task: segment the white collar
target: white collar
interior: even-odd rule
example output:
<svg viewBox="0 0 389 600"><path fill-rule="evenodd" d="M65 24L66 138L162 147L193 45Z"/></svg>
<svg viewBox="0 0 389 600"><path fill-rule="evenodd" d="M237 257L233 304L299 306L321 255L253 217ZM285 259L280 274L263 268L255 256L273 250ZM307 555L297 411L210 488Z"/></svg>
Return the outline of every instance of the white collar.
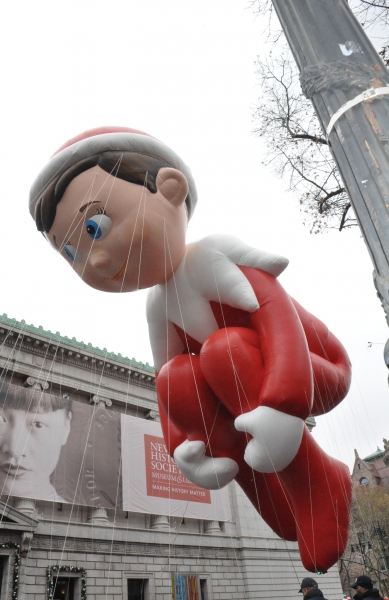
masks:
<svg viewBox="0 0 389 600"><path fill-rule="evenodd" d="M213 300L251 313L259 309L259 305L251 285L237 265L244 265L261 269L276 276L289 264L286 258L263 252L249 246L235 237L226 235L213 235L187 246L186 254L178 269L166 284L153 287L149 293L147 301L147 317L155 367L158 371L166 362L183 351L184 347L174 327L176 325L198 342L203 343L218 327L209 302Z"/></svg>

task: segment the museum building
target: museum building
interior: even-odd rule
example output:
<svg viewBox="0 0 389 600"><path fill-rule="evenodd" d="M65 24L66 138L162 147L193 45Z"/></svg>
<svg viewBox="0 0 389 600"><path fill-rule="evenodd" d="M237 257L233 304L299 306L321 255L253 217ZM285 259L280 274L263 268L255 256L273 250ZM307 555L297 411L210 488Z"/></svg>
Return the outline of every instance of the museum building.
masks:
<svg viewBox="0 0 389 600"><path fill-rule="evenodd" d="M207 506L181 500L182 510L166 510L171 501L154 497L149 505L137 497L131 477L141 470L140 459L118 457L119 437L123 445L123 423L150 429L151 446L158 427L154 367L90 345L4 316L0 316L1 386L20 386L22 394L47 394L58 399L59 413L70 406L79 419L61 454L61 475L53 485L53 497L45 500L18 495L18 475L15 470L15 486L7 486L4 473L15 468L5 461L0 430L0 471L3 471L0 543L1 600L65 599L70 600L242 600L298 597L301 579L308 575L300 562L297 544L281 540L267 526L235 483L229 485L218 508L212 513L210 501ZM315 576L327 600L340 600L343 596L338 573L335 566L327 574ZM97 484L98 472L104 468L112 471L112 480ZM37 416L44 414L37 408L32 426L39 430L44 427ZM77 444L83 430L88 432L86 444L79 451ZM159 459L169 472L175 469L170 458ZM73 486L75 490L71 500L66 494L66 486ZM126 477L128 481L129 497L124 493ZM187 510L188 504L194 504L194 513ZM166 507L160 512L147 507ZM114 442L106 442L106 431ZM14 406L12 410L18 415L21 409ZM213 514L224 515L219 519L211 518Z"/></svg>

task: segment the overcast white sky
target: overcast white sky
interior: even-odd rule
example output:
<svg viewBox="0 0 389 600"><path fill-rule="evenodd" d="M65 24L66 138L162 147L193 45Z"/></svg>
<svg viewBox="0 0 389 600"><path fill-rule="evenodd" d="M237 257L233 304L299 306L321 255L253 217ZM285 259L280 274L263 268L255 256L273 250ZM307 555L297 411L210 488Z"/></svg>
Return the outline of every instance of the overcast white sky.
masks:
<svg viewBox="0 0 389 600"><path fill-rule="evenodd" d="M145 293L109 295L87 288L38 234L27 209L29 187L42 166L62 143L81 131L101 125L121 125L141 129L165 142L184 158L196 178L200 201L188 231L189 242L215 232L231 233L260 248L286 255L291 263L280 279L290 294L327 323L348 349L354 366L354 381L348 398L331 415L320 418L314 435L328 451L352 465L354 446L365 456L382 444L382 436L389 437L387 371L381 355L389 332L371 280L372 264L357 230L313 236L303 226L296 197L285 192L286 185L261 166L264 154L260 141L252 136L251 114L258 90L253 68L257 54L267 51L263 43L263 25L247 7L247 0L46 0L3 0L0 4L0 37L2 97L1 160L3 243L1 267L2 289L0 312L130 357L152 363L145 316ZM376 343L368 350L368 341Z"/></svg>

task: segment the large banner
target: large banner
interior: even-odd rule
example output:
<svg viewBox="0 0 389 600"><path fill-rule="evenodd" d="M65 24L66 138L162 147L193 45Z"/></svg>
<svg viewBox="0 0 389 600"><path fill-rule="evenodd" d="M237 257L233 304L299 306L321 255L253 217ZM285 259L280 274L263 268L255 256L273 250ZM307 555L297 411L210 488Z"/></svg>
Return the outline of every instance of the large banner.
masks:
<svg viewBox="0 0 389 600"><path fill-rule="evenodd" d="M133 417L122 415L123 509L128 511L167 515L210 520L225 521L231 518L228 488L214 491L205 490L191 483L180 472L176 464L167 451L164 441L160 424Z"/></svg>
<svg viewBox="0 0 389 600"><path fill-rule="evenodd" d="M120 464L121 451L120 438L120 414L98 407L80 403L34 390L4 383L0 384L0 489L2 494L59 502L110 508L122 505Z"/></svg>
<svg viewBox="0 0 389 600"><path fill-rule="evenodd" d="M172 586L172 600L199 600L199 584L197 576L193 575L171 574Z"/></svg>
<svg viewBox="0 0 389 600"><path fill-rule="evenodd" d="M129 511L223 521L231 519L228 490L214 491L205 490L194 485L183 476L165 448L160 424L120 414L99 406L92 406L3 382L0 386L0 494L64 503L109 508L117 507Z"/></svg>

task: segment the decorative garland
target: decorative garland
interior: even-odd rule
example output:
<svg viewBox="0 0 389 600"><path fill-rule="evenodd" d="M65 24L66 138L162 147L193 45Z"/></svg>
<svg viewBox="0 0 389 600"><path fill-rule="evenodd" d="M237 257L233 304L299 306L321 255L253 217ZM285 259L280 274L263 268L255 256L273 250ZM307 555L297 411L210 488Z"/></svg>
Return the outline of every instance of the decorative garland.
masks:
<svg viewBox="0 0 389 600"><path fill-rule="evenodd" d="M54 575L58 577L60 573L81 573L81 591L80 600L87 600L86 587L86 570L81 567L65 566L55 565L50 567L47 567L46 572L47 586L48 600L53 600L54 596Z"/></svg>
<svg viewBox="0 0 389 600"><path fill-rule="evenodd" d="M12 580L12 588L11 595L13 600L18 600L19 584L19 577L20 559L21 553L20 548L20 544L12 542L5 542L0 544L0 549L15 549L14 555L14 560L13 567L14 565Z"/></svg>

